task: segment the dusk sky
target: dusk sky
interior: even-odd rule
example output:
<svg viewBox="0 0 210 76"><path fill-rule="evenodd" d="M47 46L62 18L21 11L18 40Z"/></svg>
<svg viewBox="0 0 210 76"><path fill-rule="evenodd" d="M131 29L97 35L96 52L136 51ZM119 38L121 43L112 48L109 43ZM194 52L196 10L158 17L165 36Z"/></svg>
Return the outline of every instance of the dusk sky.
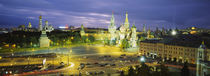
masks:
<svg viewBox="0 0 210 76"><path fill-rule="evenodd" d="M114 11L115 21L117 26L120 26L121 23L124 23L126 10L128 14L130 25L134 23L139 30L141 30L143 25L141 24L146 24L146 27L153 29L157 27L162 28L162 27L169 28L185 28L193 26L197 27L206 28L210 28L210 0L0 0L0 27L16 27L22 24L28 25L28 22L31 22L33 27L38 27L38 20L39 15L43 15L43 25L45 20L49 20L49 24L51 24L55 27L61 26L65 26L66 24L71 25L78 27L82 24L86 27L90 27L107 28L110 22L112 11Z"/></svg>

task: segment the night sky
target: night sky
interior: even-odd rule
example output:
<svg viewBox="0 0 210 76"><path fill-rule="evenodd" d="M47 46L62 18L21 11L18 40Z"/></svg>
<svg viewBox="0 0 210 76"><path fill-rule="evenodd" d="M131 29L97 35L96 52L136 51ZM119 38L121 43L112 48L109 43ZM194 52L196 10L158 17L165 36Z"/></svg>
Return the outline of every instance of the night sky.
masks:
<svg viewBox="0 0 210 76"><path fill-rule="evenodd" d="M43 15L43 25L45 20L48 20L50 25L51 23L55 27L61 26L65 26L66 24L71 25L78 27L82 24L86 27L92 27L107 28L109 24L111 17L112 11L114 12L115 20L117 26L120 26L121 23L124 23L126 10L128 14L130 24L135 24L139 31L141 30L143 25L141 24L146 24L147 28L155 29L156 27L163 28L161 27L170 28L185 28L193 26L201 28L210 28L210 0L0 0L0 27L16 27L22 24L28 25L28 22L31 22L33 27L38 27L38 19L39 15Z"/></svg>

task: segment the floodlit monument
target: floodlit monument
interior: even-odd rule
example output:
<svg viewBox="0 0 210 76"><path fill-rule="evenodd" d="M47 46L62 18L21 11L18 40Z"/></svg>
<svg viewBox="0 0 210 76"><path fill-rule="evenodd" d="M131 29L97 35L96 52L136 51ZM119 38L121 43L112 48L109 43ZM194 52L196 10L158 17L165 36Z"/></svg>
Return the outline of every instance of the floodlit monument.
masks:
<svg viewBox="0 0 210 76"><path fill-rule="evenodd" d="M46 31L42 31L42 33L39 40L40 44L40 47L49 47L50 45L50 41L47 36Z"/></svg>
<svg viewBox="0 0 210 76"><path fill-rule="evenodd" d="M85 36L85 33L83 23L81 26L80 34L81 36Z"/></svg>
<svg viewBox="0 0 210 76"><path fill-rule="evenodd" d="M138 39L136 35L136 28L134 24L133 25L130 29L130 27L128 18L128 14L126 11L126 16L124 24L121 24L118 30L116 28L114 21L114 16L112 12L112 17L110 23L111 21L111 23L108 28L109 33L110 35L110 39L109 37L110 44L117 44L119 46L123 45L123 42L121 41L125 40L129 43L129 47L137 47L136 44L137 46L137 41Z"/></svg>
<svg viewBox="0 0 210 76"><path fill-rule="evenodd" d="M110 38L109 41L110 39L110 44L114 44L116 40L116 27L114 19L114 16L112 12L112 16L111 20L110 24L111 23L109 27L108 25L108 30L110 34Z"/></svg>

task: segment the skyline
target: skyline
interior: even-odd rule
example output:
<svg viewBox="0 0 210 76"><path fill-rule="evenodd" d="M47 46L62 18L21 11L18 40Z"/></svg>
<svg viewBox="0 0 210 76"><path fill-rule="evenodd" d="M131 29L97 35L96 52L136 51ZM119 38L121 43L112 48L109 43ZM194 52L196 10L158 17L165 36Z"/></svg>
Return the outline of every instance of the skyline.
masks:
<svg viewBox="0 0 210 76"><path fill-rule="evenodd" d="M143 28L142 24L145 24L152 29L154 29L157 27L161 28L164 27L168 29L171 28L173 29L177 27L182 29L193 26L201 28L210 28L210 22L208 21L210 17L208 8L210 7L210 1L205 0L201 1L190 0L178 1L172 1L160 0L156 1L150 0L149 1L145 0L138 1L138 0L131 1L123 0L118 0L114 1L110 0L102 1L91 0L87 1L80 0L74 1L70 1L64 0L60 1L52 0L41 0L37 1L27 0L21 1L17 0L13 0L9 1L0 1L0 6L1 10L0 15L0 27L16 27L22 24L28 25L30 21L33 27L38 27L38 19L39 15L43 15L43 21L48 20L50 25L51 23L55 28L59 26L65 26L66 24L71 25L78 27L82 24L86 27L90 27L107 28L110 23L111 15L114 10L115 21L118 28L122 22L124 24L126 10L128 12L128 16L130 24L130 27L134 22L138 30Z"/></svg>

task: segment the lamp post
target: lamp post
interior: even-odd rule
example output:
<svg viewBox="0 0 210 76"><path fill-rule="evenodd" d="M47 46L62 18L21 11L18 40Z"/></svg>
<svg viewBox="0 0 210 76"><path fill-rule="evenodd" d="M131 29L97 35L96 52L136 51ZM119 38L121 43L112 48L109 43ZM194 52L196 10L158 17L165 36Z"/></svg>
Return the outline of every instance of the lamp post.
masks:
<svg viewBox="0 0 210 76"><path fill-rule="evenodd" d="M174 30L173 29L171 33L173 36L177 34L178 33Z"/></svg>
<svg viewBox="0 0 210 76"><path fill-rule="evenodd" d="M32 53L31 57L33 58L32 61L34 61L34 51L35 51L33 47L32 49Z"/></svg>
<svg viewBox="0 0 210 76"><path fill-rule="evenodd" d="M143 55L140 59L140 60L143 64L145 61L145 57Z"/></svg>
<svg viewBox="0 0 210 76"><path fill-rule="evenodd" d="M72 52L72 48L69 52L68 57L68 66L69 64L69 57Z"/></svg>

